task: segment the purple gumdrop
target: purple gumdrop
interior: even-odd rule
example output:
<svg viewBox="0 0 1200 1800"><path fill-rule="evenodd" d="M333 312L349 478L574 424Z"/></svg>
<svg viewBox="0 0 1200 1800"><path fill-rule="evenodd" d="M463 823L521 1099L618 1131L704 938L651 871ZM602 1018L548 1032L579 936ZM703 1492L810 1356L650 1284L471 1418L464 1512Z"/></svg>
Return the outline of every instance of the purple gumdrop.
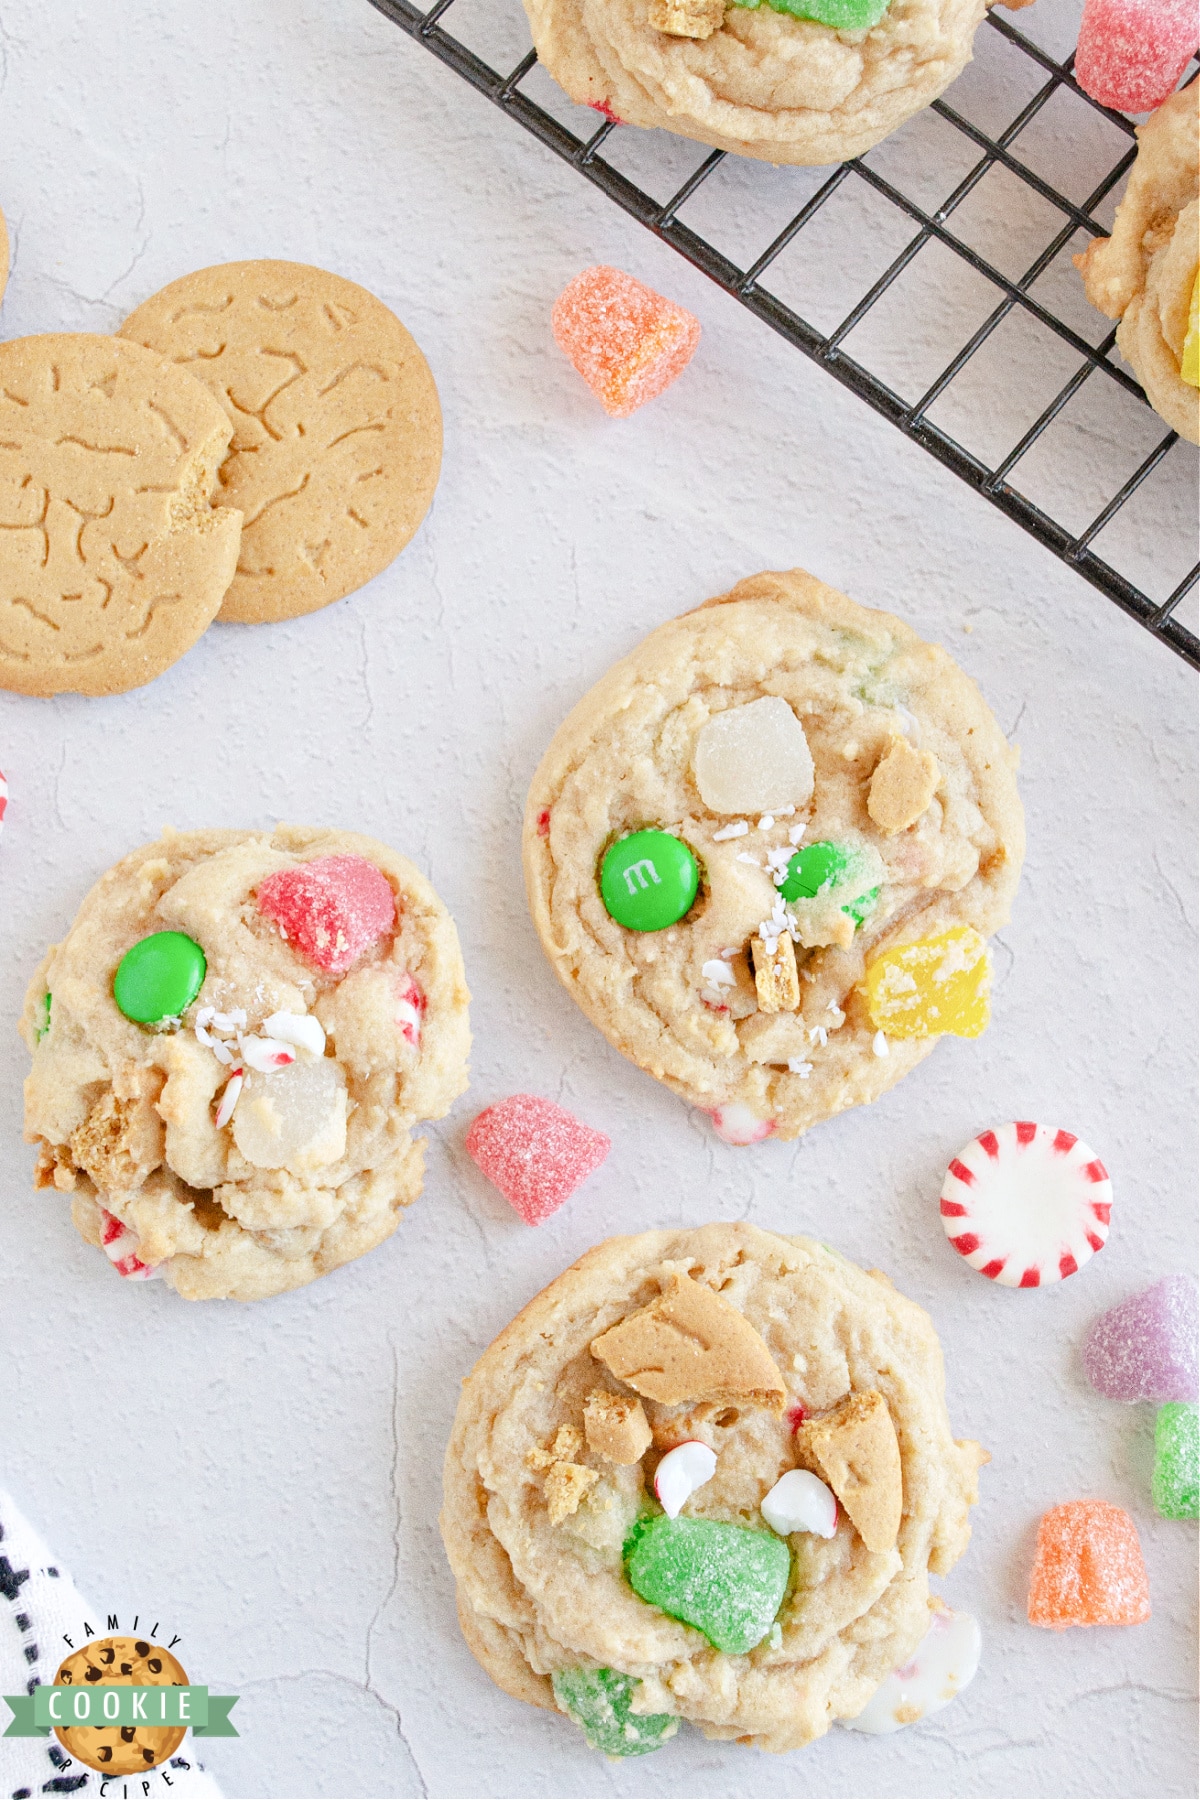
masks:
<svg viewBox="0 0 1200 1800"><path fill-rule="evenodd" d="M1121 1401L1191 1401L1197 1399L1197 1340L1200 1323L1197 1283L1192 1277L1182 1274L1169 1276L1103 1314L1091 1330L1083 1349L1084 1369L1091 1384L1105 1396Z"/></svg>

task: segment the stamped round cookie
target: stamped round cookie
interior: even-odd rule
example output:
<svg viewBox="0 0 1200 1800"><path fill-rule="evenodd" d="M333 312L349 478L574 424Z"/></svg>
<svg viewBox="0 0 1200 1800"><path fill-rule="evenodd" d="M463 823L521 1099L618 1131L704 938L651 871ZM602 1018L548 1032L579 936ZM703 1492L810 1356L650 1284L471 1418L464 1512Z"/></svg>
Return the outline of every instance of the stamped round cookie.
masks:
<svg viewBox="0 0 1200 1800"><path fill-rule="evenodd" d="M598 107L622 123L665 129L714 147L780 164L830 164L862 154L943 92L970 59L974 34L985 13L983 0L732 0L525 0L539 59L574 101Z"/></svg>
<svg viewBox="0 0 1200 1800"><path fill-rule="evenodd" d="M244 513L241 553L221 620L254 623L290 618L319 609L359 588L388 565L412 538L431 504L440 468L443 429L437 391L425 358L406 328L378 298L350 280L307 264L264 260L218 265L180 278L147 300L122 324L121 336L152 347L202 380L230 416L234 441L220 472L219 503Z"/></svg>
<svg viewBox="0 0 1200 1800"><path fill-rule="evenodd" d="M73 1221L85 1240L105 1249L120 1274L143 1278L158 1273L185 1298L258 1299L306 1284L386 1240L421 1187L424 1143L411 1137L417 1123L442 1116L467 1085L468 997L455 925L430 885L411 864L375 840L351 832L281 826L272 833L218 830L166 834L113 867L88 894L67 937L46 955L28 990L20 1028L34 1058L25 1091L26 1136L40 1147L35 1184L73 1195Z"/></svg>
<svg viewBox="0 0 1200 1800"><path fill-rule="evenodd" d="M881 1683L910 1659L930 1629L929 1573L945 1573L965 1549L983 1450L949 1431L941 1352L928 1317L877 1272L867 1274L825 1246L740 1223L611 1239L587 1253L524 1309L482 1357L464 1384L446 1457L442 1533L457 1585L458 1612L467 1643L490 1676L511 1695L568 1714L597 1748L618 1756L656 1750L688 1719L712 1739L732 1739L779 1752L799 1748L863 1709Z"/></svg>
<svg viewBox="0 0 1200 1800"><path fill-rule="evenodd" d="M526 878L535 925L557 974L589 1017L625 1055L713 1117L720 1133L734 1143L798 1135L823 1118L879 1096L927 1054L943 1033L976 1036L987 1024L990 965L985 939L1007 920L1023 857L1024 833L1012 751L973 682L938 648L886 613L864 609L802 571L758 576L656 631L580 700L554 737L529 790L524 837Z"/></svg>
<svg viewBox="0 0 1200 1800"><path fill-rule="evenodd" d="M192 647L217 613L236 566L241 524L239 511L212 505L218 473L232 430L224 411L189 373L137 344L93 334L52 334L0 342L0 686L33 696L75 691L90 696L120 693L152 680Z"/></svg>
<svg viewBox="0 0 1200 1800"><path fill-rule="evenodd" d="M64 1658L55 1674L54 1686L149 1687L187 1686L187 1674L170 1651L149 1641L128 1636L112 1636L92 1642ZM140 1723L132 1725L54 1727L56 1736L67 1752L106 1775L119 1776L142 1773L161 1764L176 1751L186 1735L186 1726L158 1726Z"/></svg>

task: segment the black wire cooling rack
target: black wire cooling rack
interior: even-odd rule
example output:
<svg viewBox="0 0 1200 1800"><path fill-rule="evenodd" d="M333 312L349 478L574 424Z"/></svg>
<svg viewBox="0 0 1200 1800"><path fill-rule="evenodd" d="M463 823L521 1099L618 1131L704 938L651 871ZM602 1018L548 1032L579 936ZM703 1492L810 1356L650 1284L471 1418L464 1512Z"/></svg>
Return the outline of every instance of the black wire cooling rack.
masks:
<svg viewBox="0 0 1200 1800"><path fill-rule="evenodd" d="M995 11L977 38L975 60L944 97L866 155L832 169L777 168L618 123L572 104L539 67L518 0L436 0L424 12L409 0L371 0L381 11L629 213L1021 526L1192 665L1200 668L1200 638L1180 614L1196 605L1196 454L1160 421L1114 351L1115 327L1087 304L1071 255L1111 227L1117 188L1135 155L1132 124L1089 99L1072 79L1073 54L1061 61Z"/></svg>

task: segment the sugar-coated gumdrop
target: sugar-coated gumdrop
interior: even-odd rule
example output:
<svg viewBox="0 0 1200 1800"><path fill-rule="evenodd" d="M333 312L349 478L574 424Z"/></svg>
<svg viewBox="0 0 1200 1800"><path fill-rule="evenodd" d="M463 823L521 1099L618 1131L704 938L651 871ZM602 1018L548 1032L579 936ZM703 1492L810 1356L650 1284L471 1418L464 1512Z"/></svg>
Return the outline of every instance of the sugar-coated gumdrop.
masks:
<svg viewBox="0 0 1200 1800"><path fill-rule="evenodd" d="M878 24L887 10L890 0L765 0L772 10L841 31L869 30ZM756 10L763 0L732 0L732 4Z"/></svg>
<svg viewBox="0 0 1200 1800"><path fill-rule="evenodd" d="M1195 387L1200 387L1200 268L1198 268L1191 296L1187 329L1182 350L1180 374L1183 381Z"/></svg>
<svg viewBox="0 0 1200 1800"><path fill-rule="evenodd" d="M857 926L861 925L877 899L883 870L878 853L865 846L841 845L826 841L819 841L797 850L790 860L780 891L784 899L796 908L799 903L828 895L839 902L842 911L851 917Z"/></svg>
<svg viewBox="0 0 1200 1800"><path fill-rule="evenodd" d="M1028 1601L1029 1623L1057 1631L1077 1626L1138 1624L1150 1618L1149 1586L1136 1528L1131 1516L1118 1506L1099 1501L1073 1501L1049 1509L1040 1522Z"/></svg>
<svg viewBox="0 0 1200 1800"><path fill-rule="evenodd" d="M932 1614L929 1630L909 1662L886 1677L865 1709L855 1718L844 1722L852 1728L873 1734L889 1734L942 1709L970 1684L978 1670L982 1644L979 1623L969 1614L957 1612L939 1604Z"/></svg>
<svg viewBox="0 0 1200 1800"><path fill-rule="evenodd" d="M557 1702L584 1732L590 1748L616 1757L646 1754L659 1748L678 1731L679 1719L672 1714L634 1714L629 1707L640 1682L612 1668L578 1668L554 1671L551 1679Z"/></svg>
<svg viewBox="0 0 1200 1800"><path fill-rule="evenodd" d="M1200 38L1194 0L1086 0L1080 24L1074 71L1078 83L1093 99L1116 110L1134 113L1154 110L1172 94Z"/></svg>
<svg viewBox="0 0 1200 1800"><path fill-rule="evenodd" d="M1083 1363L1090 1384L1105 1396L1125 1403L1144 1400L1185 1402L1197 1398L1197 1337L1200 1330L1200 1307L1196 1280L1187 1274L1173 1274L1109 1310L1097 1320L1084 1344Z"/></svg>
<svg viewBox="0 0 1200 1800"><path fill-rule="evenodd" d="M662 392L682 371L694 353L700 338L700 323L692 314L620 270L602 265L586 269L563 289L552 310L552 328L557 342L612 417L625 417Z"/></svg>
<svg viewBox="0 0 1200 1800"><path fill-rule="evenodd" d="M344 1155L346 1140L347 1094L342 1069L330 1058L313 1061L295 1061L270 1073L246 1072L231 1123L234 1140L241 1154L256 1167L313 1169L334 1163Z"/></svg>
<svg viewBox="0 0 1200 1800"><path fill-rule="evenodd" d="M375 865L356 855L337 855L317 859L278 872L266 878L257 889L258 912L279 926L282 935L304 958L329 974L341 974L395 925L396 901L390 883Z"/></svg>
<svg viewBox="0 0 1200 1800"><path fill-rule="evenodd" d="M939 935L889 949L871 963L865 972L868 1009L873 1025L893 1038L921 1038L947 1033L968 1038L980 1036L990 1020L990 960L986 942L973 927L957 926Z"/></svg>
<svg viewBox="0 0 1200 1800"><path fill-rule="evenodd" d="M153 934L134 944L122 958L113 981L113 997L120 1011L134 1023L151 1024L180 1015L194 1000L205 978L206 960L200 945L182 932L166 931Z"/></svg>
<svg viewBox="0 0 1200 1800"><path fill-rule="evenodd" d="M691 909L699 886L699 869L694 855L684 842L669 832L651 828L638 831L613 843L605 855L600 870L600 893L606 911L621 927L642 932L659 931L675 923Z"/></svg>
<svg viewBox="0 0 1200 1800"><path fill-rule="evenodd" d="M939 1199L942 1223L950 1243L973 1268L1003 1286L1029 1288L1053 1284L1078 1271L1107 1241L1112 1203L1111 1183L1104 1165L1087 1144L1068 1131L1027 1121L1008 1122L980 1134L950 1162Z"/></svg>
<svg viewBox="0 0 1200 1800"><path fill-rule="evenodd" d="M631 1586L642 1599L703 1632L717 1649L734 1655L747 1653L768 1633L784 1596L790 1572L790 1553L785 1541L771 1533L705 1518L656 1516L640 1522L626 1548L626 1569Z"/></svg>
<svg viewBox="0 0 1200 1800"><path fill-rule="evenodd" d="M803 726L788 702L777 696L767 696L714 714L699 732L693 756L693 771L704 806L720 814L770 812L790 805L803 806L811 799L814 783L813 763Z"/></svg>
<svg viewBox="0 0 1200 1800"><path fill-rule="evenodd" d="M1200 1513L1200 1409L1193 1403L1170 1402L1161 1406L1156 1417L1152 1498L1157 1511L1164 1517L1174 1519L1196 1519Z"/></svg>
<svg viewBox="0 0 1200 1800"><path fill-rule="evenodd" d="M528 1225L538 1225L557 1210L610 1153L611 1139L574 1118L569 1112L546 1098L518 1093L484 1110L475 1120L466 1137L466 1149L486 1177L493 1183Z"/></svg>

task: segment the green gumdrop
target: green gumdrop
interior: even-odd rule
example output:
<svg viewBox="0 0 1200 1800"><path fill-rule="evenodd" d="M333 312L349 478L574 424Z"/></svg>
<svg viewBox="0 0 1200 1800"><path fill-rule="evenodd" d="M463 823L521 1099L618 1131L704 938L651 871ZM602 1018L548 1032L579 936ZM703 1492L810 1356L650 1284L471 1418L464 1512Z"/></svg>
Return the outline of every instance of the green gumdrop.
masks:
<svg viewBox="0 0 1200 1800"><path fill-rule="evenodd" d="M769 1631L784 1596L790 1573L789 1546L775 1534L708 1519L659 1515L639 1523L626 1547L626 1571L632 1587L641 1598L702 1631L717 1649L733 1655L749 1652Z"/></svg>
<svg viewBox="0 0 1200 1800"><path fill-rule="evenodd" d="M1152 1498L1157 1511L1164 1517L1175 1519L1196 1519L1200 1514L1200 1412L1194 1403L1169 1402L1159 1407L1155 1427L1155 1456L1152 1480Z"/></svg>
<svg viewBox="0 0 1200 1800"><path fill-rule="evenodd" d="M641 932L659 931L675 923L690 910L698 890L699 876L697 861L687 845L667 831L646 828L614 843L603 858L600 877L601 896L607 912L621 926Z"/></svg>
<svg viewBox="0 0 1200 1800"><path fill-rule="evenodd" d="M42 997L39 1007L38 1018L34 1028L36 1041L40 1043L50 1029L52 1001L52 995L48 990Z"/></svg>
<svg viewBox="0 0 1200 1800"><path fill-rule="evenodd" d="M151 1024L180 1015L195 998L204 980L207 966L203 950L193 939L179 932L169 931L153 934L139 941L127 951L117 970L113 985L114 999L121 1012L134 1023Z"/></svg>
<svg viewBox="0 0 1200 1800"><path fill-rule="evenodd" d="M798 850L790 860L786 877L780 888L784 900L790 903L800 899L810 899L854 880L857 864L862 860L860 855L827 841L819 841ZM853 920L860 927L880 893L877 885L854 895L841 907Z"/></svg>
<svg viewBox="0 0 1200 1800"><path fill-rule="evenodd" d="M882 19L891 0L766 0L773 10L800 19L818 23L832 29L843 30L865 30L873 27ZM733 4L753 10L758 8L762 0L732 0Z"/></svg>
<svg viewBox="0 0 1200 1800"><path fill-rule="evenodd" d="M611 1668L579 1668L553 1672L552 1683L556 1698L572 1720L584 1731L589 1747L615 1757L642 1755L658 1750L678 1730L679 1720L672 1714L634 1715L629 1708L638 1681Z"/></svg>

